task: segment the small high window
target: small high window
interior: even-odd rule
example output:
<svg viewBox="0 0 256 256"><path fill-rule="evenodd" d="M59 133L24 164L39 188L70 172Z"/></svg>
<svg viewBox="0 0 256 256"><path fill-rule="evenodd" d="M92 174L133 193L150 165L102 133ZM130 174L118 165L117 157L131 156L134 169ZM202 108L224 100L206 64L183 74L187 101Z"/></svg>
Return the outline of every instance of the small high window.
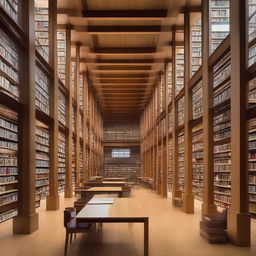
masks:
<svg viewBox="0 0 256 256"><path fill-rule="evenodd" d="M129 158L130 156L130 149L112 149L112 158Z"/></svg>

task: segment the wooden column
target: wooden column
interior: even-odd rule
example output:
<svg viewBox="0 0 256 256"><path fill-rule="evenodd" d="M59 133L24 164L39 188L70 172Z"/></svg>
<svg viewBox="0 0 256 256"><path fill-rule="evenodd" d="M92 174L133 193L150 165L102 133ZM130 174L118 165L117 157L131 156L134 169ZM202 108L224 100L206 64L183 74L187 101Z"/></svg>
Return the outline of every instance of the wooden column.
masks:
<svg viewBox="0 0 256 256"><path fill-rule="evenodd" d="M80 96L80 44L77 44L76 47L76 66L75 85L75 89L76 109L75 115L76 129L76 151L75 149L76 155L75 159L76 173L76 183L75 181L76 187L79 187L80 185L80 110L79 102Z"/></svg>
<svg viewBox="0 0 256 256"><path fill-rule="evenodd" d="M203 166L203 194L202 215L207 214L211 214L216 213L217 208L214 204L214 176L213 153L213 125L212 114L210 109L212 106L213 92L211 86L209 86L209 64L208 60L209 56L209 47L210 43L209 38L209 0L203 1L202 26L202 72L203 94L203 147L204 151Z"/></svg>
<svg viewBox="0 0 256 256"><path fill-rule="evenodd" d="M177 197L181 197L181 192L178 188L178 141L176 129L178 125L177 118L177 105L175 101L175 94L176 88L175 90L176 84L176 46L174 45L172 48L172 57L173 55L172 62L172 78L173 82L172 93L172 122L173 126L172 137L172 150L173 154L172 155L173 159L172 163L173 177L172 197L172 201L174 205L174 198ZM175 44L176 34L175 29L172 36L174 44Z"/></svg>
<svg viewBox="0 0 256 256"><path fill-rule="evenodd" d="M49 29L50 33L50 43L49 47L50 51L49 60L50 58L50 64L53 68L53 79L51 80L50 97L50 115L54 121L50 125L50 129L49 142L50 146L49 148L50 160L49 183L49 194L46 199L46 210L58 210L59 208L58 180L58 147L59 143L58 114L59 91L58 86L58 74L57 51L57 0L50 0L49 3L49 10L50 24Z"/></svg>
<svg viewBox="0 0 256 256"><path fill-rule="evenodd" d="M231 20L231 73L231 168L232 172L231 177L231 205L228 211L228 234L231 241L237 245L242 246L250 246L250 216L248 212L248 170L247 166L248 158L248 153L245 147L248 148L248 137L247 132L248 130L246 116L247 101L246 82L247 55L246 52L247 46L246 13L246 1L238 0L233 0L230 2Z"/></svg>
<svg viewBox="0 0 256 256"><path fill-rule="evenodd" d="M68 133L66 139L66 146L65 150L66 156L66 173L65 194L65 198L71 198L73 193L72 190L72 96L71 75L71 27L67 25L66 34L66 63L65 68L66 66L66 72L65 83L67 88L69 92L68 99L67 98L66 115L67 113L66 121L68 129Z"/></svg>
<svg viewBox="0 0 256 256"><path fill-rule="evenodd" d="M165 127L166 149L166 153L164 165L165 165L165 170L164 175L165 173L164 182L164 189L163 193L164 197L167 197L168 185L168 175L169 157L169 120L168 101L168 63L165 63L165 102Z"/></svg>
<svg viewBox="0 0 256 256"><path fill-rule="evenodd" d="M88 103L89 101L88 106L88 122L89 120L88 129L88 177L90 178L92 176L91 169L91 160L92 156L91 151L91 108L92 104L91 97L91 85L92 84L88 83Z"/></svg>
<svg viewBox="0 0 256 256"><path fill-rule="evenodd" d="M157 91L154 91L153 98L153 114L152 118L153 122L153 131L152 129L153 135L153 152L154 158L153 175L153 183L154 181L153 187L155 191L156 189L156 179L157 163L157 146L156 142L157 138L156 133L156 116L155 118L156 112L155 105L156 97L155 92Z"/></svg>
<svg viewBox="0 0 256 256"><path fill-rule="evenodd" d="M163 106L163 110L165 114L164 120L166 121L164 122L165 128L165 132L163 128L162 137L162 171L163 169L162 176L162 195L163 197L167 197L167 182L168 162L168 144L169 146L168 139L168 135L167 122L168 118L165 117L168 116L168 109L167 90L168 90L167 83L167 79L166 75L167 71L167 64L165 64L164 73L163 71L164 86L163 91L164 97Z"/></svg>
<svg viewBox="0 0 256 256"><path fill-rule="evenodd" d="M184 146L185 176L185 190L183 196L183 202L182 207L184 212L189 213L194 213L194 196L192 190L192 179L193 181L192 172L192 131L191 127L190 122L192 115L192 104L191 100L189 87L190 71L190 13L187 11L185 11L184 16L184 43L185 71L184 77L185 91L184 117Z"/></svg>
<svg viewBox="0 0 256 256"><path fill-rule="evenodd" d="M86 103L87 81L87 76L85 71L83 74L83 183L85 183L88 179L88 175L87 164L87 155L86 136L87 118L86 112L87 110Z"/></svg>
<svg viewBox="0 0 256 256"><path fill-rule="evenodd" d="M20 111L19 116L19 151L18 160L19 172L18 181L19 179L18 188L18 207L19 215L13 219L13 234L26 234L34 232L38 229L38 213L35 212L35 42L34 19L34 1L24 0L23 3L23 12L27 14L23 18L23 25L24 31L29 39L25 42L26 46L26 51L23 52L23 60L26 66L22 65L20 67L24 69L20 73L20 80L23 87L20 91L20 101L23 105L23 107Z"/></svg>

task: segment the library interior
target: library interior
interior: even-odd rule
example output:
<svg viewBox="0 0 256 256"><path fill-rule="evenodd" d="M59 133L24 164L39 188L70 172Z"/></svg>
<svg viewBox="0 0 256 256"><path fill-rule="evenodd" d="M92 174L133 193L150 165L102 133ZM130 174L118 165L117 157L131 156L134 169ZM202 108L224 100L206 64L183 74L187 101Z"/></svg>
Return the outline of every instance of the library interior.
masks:
<svg viewBox="0 0 256 256"><path fill-rule="evenodd" d="M0 256L121 256L256 256L256 0L32 0L0 0Z"/></svg>

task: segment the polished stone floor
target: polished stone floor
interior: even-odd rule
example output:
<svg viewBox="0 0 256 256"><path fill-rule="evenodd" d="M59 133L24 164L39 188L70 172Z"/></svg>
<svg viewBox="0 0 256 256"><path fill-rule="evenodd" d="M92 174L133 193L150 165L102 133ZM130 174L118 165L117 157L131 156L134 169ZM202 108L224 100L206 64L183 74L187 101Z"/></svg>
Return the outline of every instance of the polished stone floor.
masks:
<svg viewBox="0 0 256 256"><path fill-rule="evenodd" d="M143 209L150 217L150 256L243 256L256 255L256 221L252 220L252 244L250 248L243 248L234 246L230 244L222 245L212 245L205 241L199 234L200 204L197 200L195 207L195 214L186 214L177 209L172 207L169 199L163 199L151 191L140 187L135 187L132 192L132 196L138 199L143 204ZM73 204L74 199L64 199L62 195L61 200L61 210L46 212L44 200L38 211L40 215L40 229L31 235L12 235L12 221L8 221L0 224L0 256L62 256L64 247L65 230L63 226L63 210L65 206L69 206ZM104 224L102 230L100 229L91 237L84 235L79 235L69 248L68 255L73 256L120 256L143 256L143 228L141 224L134 224L130 226L126 223L122 224Z"/></svg>

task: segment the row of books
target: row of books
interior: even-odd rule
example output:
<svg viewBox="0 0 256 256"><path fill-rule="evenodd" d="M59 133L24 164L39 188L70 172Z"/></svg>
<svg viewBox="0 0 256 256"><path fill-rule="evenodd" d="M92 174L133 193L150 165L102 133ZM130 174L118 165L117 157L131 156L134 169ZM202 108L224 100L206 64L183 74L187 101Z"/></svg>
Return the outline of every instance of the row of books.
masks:
<svg viewBox="0 0 256 256"><path fill-rule="evenodd" d="M49 135L48 128L45 126L38 125L36 128L36 168L35 172L36 176L36 183L35 181L36 192L38 196L38 200L36 200L36 205L40 205L40 200L45 198L48 194L49 188Z"/></svg>
<svg viewBox="0 0 256 256"><path fill-rule="evenodd" d="M18 50L16 46L10 38L1 30L0 31L0 55L4 60L16 70L20 69L19 68L19 61Z"/></svg>
<svg viewBox="0 0 256 256"><path fill-rule="evenodd" d="M49 24L48 5L48 1L45 1L35 0L35 41L36 47L44 59L48 62L49 60L49 32L48 34L49 28Z"/></svg>
<svg viewBox="0 0 256 256"><path fill-rule="evenodd" d="M172 167L172 144L170 139L169 143L168 154L168 191L171 192L172 190L172 181L173 179L172 174L173 176Z"/></svg>
<svg viewBox="0 0 256 256"><path fill-rule="evenodd" d="M59 92L59 97L58 112L58 118L60 122L64 125L66 124L66 99L64 94L60 91Z"/></svg>
<svg viewBox="0 0 256 256"><path fill-rule="evenodd" d="M66 76L65 71L66 73L66 32L64 31L57 31L57 47L58 65L58 74L60 79L63 83L65 86L65 80Z"/></svg>
<svg viewBox="0 0 256 256"><path fill-rule="evenodd" d="M0 222L4 221L13 217L17 215L14 203L18 200L17 178L18 172L18 161L17 157L18 141L18 134L17 117L17 113L14 112L6 108L0 107L0 123L0 206L4 205L8 205L7 207L1 208L0 213ZM8 149L8 153L1 150L1 148Z"/></svg>
<svg viewBox="0 0 256 256"><path fill-rule="evenodd" d="M37 107L44 112L49 115L49 83L50 85L49 79L43 71L37 66L36 67L35 79L36 83L36 103L35 101L36 107Z"/></svg>
<svg viewBox="0 0 256 256"><path fill-rule="evenodd" d="M62 192L65 184L66 176L66 156L65 152L66 146L66 142L65 135L61 134L59 134L59 139L58 156L58 181L63 181L63 182L59 184L59 192Z"/></svg>
<svg viewBox="0 0 256 256"><path fill-rule="evenodd" d="M249 212L253 214L256 214L256 145L255 141L256 137L256 119L250 119L248 125L248 130L249 128L248 135L249 144L248 147L249 148L248 155L248 168L249 176L248 174L249 203Z"/></svg>
<svg viewBox="0 0 256 256"><path fill-rule="evenodd" d="M13 98L17 100L19 97L19 90L17 86L5 77L1 76L0 77L0 90L7 94Z"/></svg>
<svg viewBox="0 0 256 256"><path fill-rule="evenodd" d="M2 213L0 213L0 223L12 218L18 215L18 211L17 209L13 209Z"/></svg>
<svg viewBox="0 0 256 256"><path fill-rule="evenodd" d="M0 0L0 7L1 5L6 12L14 21L18 23L18 16L19 12L18 11L19 9L18 0L14 1L16 0Z"/></svg>
<svg viewBox="0 0 256 256"><path fill-rule="evenodd" d="M8 204L15 202L19 201L18 200L18 193L13 193L9 194L0 196L0 206Z"/></svg>
<svg viewBox="0 0 256 256"><path fill-rule="evenodd" d="M180 126L184 124L184 102L185 100L184 95L182 98L178 100L177 110L178 118L177 117L178 121L178 126Z"/></svg>
<svg viewBox="0 0 256 256"><path fill-rule="evenodd" d="M229 21L230 22L229 2L231 2L229 0L223 1L215 0L211 0L210 10L211 24L211 35L212 33L211 40L211 46L210 50L212 54L215 50L221 43L226 37L229 33L230 27Z"/></svg>
<svg viewBox="0 0 256 256"><path fill-rule="evenodd" d="M184 186L185 170L184 153L184 134L182 131L178 136L178 189L182 191L184 191Z"/></svg>
<svg viewBox="0 0 256 256"><path fill-rule="evenodd" d="M202 200L203 184L203 131L201 126L198 126L193 128L192 133L192 170L193 188L193 192L196 199L201 200Z"/></svg>
<svg viewBox="0 0 256 256"><path fill-rule="evenodd" d="M203 97L203 93L202 80L200 80L192 89L192 113L193 119L195 119L200 118L203 114L203 105L202 107L203 101L202 102Z"/></svg>
<svg viewBox="0 0 256 256"><path fill-rule="evenodd" d="M196 21L194 25L191 26L191 75L193 76L200 67L202 63L202 37L201 32L202 34L201 16L196 20Z"/></svg>
<svg viewBox="0 0 256 256"><path fill-rule="evenodd" d="M176 50L176 84L175 93L176 95L183 89L184 85L184 51L184 47L177 47Z"/></svg>

